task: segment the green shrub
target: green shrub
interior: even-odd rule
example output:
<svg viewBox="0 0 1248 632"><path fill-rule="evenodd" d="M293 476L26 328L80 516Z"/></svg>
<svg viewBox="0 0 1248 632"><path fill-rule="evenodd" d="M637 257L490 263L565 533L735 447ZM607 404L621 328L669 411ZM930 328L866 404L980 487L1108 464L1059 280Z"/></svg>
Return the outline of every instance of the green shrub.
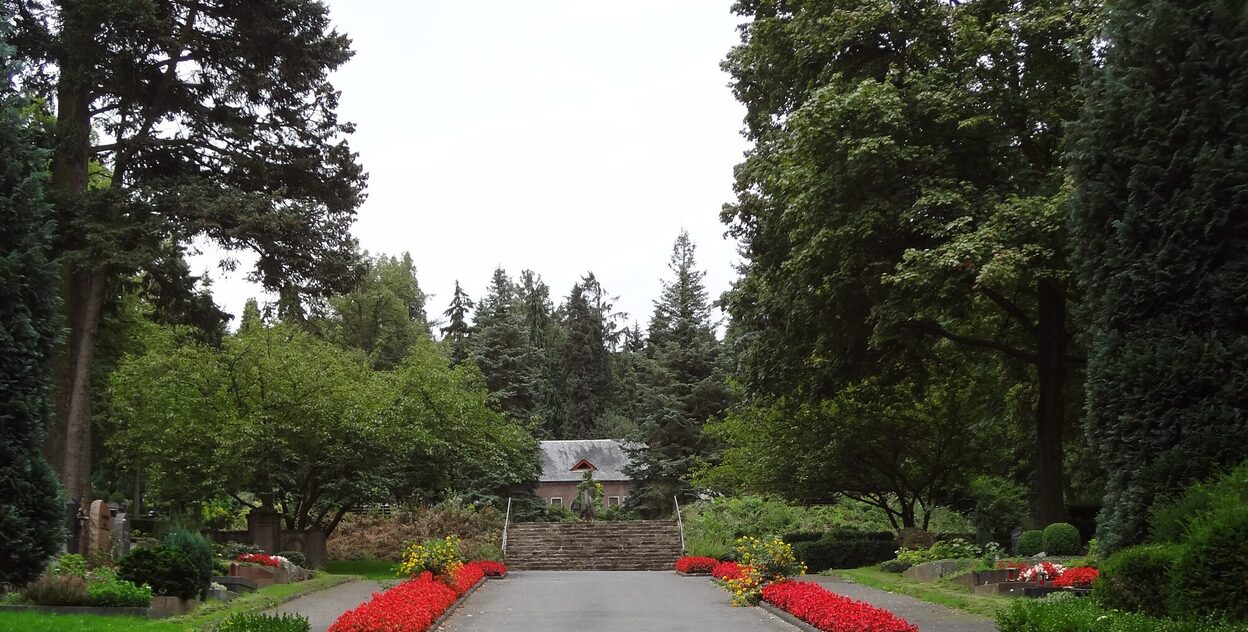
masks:
<svg viewBox="0 0 1248 632"><path fill-rule="evenodd" d="M1225 616L1233 619L1248 620L1248 522L1248 505L1233 505L1224 507L1193 522L1187 532L1187 540L1171 569L1169 591L1171 612L1186 617Z"/></svg>
<svg viewBox="0 0 1248 632"><path fill-rule="evenodd" d="M200 571L183 550L172 546L158 546L150 548L136 549L121 560L119 567L119 577L137 585L148 584L155 595L192 598L200 592Z"/></svg>
<svg viewBox="0 0 1248 632"><path fill-rule="evenodd" d="M1241 626L1194 620L1180 621L1152 618L1140 614L1126 613L1104 608L1091 599L1026 599L1013 600L1009 607L999 612L997 618L998 632L1244 632Z"/></svg>
<svg viewBox="0 0 1248 632"><path fill-rule="evenodd" d="M199 591L207 590L214 572L215 546L201 535L185 529L176 528L167 533L163 540L163 545L175 547L183 551L195 566L198 572Z"/></svg>
<svg viewBox="0 0 1248 632"><path fill-rule="evenodd" d="M295 565L304 568L309 568L307 558L302 552L296 551L284 551L277 554L277 555L285 558ZM471 557L468 559L480 559Z"/></svg>
<svg viewBox="0 0 1248 632"><path fill-rule="evenodd" d="M1248 461L1229 473L1210 481L1192 485L1177 499L1156 504L1151 508L1150 539L1156 542L1180 543L1184 541L1186 531L1193 521L1221 507L1240 504L1248 504Z"/></svg>
<svg viewBox="0 0 1248 632"><path fill-rule="evenodd" d="M131 582L119 579L89 582L87 589L89 595L90 605L98 607L127 607L146 608L151 606L152 598L152 590L146 585L137 586Z"/></svg>
<svg viewBox="0 0 1248 632"><path fill-rule="evenodd" d="M235 542L231 541L217 546L220 557L232 562L240 555L244 553L262 553L264 552L260 547L250 544Z"/></svg>
<svg viewBox="0 0 1248 632"><path fill-rule="evenodd" d="M981 544L992 541L1008 545L1012 530L1022 525L1028 514L1028 492L1027 487L1007 478L990 476L981 476L972 481L970 491L974 504L971 518L976 530L976 539Z"/></svg>
<svg viewBox="0 0 1248 632"><path fill-rule="evenodd" d="M788 544L795 544L801 542L810 542L817 541L824 536L824 532L812 531L804 531L800 532L794 532L785 534L781 539Z"/></svg>
<svg viewBox="0 0 1248 632"><path fill-rule="evenodd" d="M1082 554L1081 537L1077 528L1069 523L1055 523L1046 527L1043 531L1043 550L1046 554L1064 556Z"/></svg>
<svg viewBox="0 0 1248 632"><path fill-rule="evenodd" d="M85 578L88 571L86 558L79 554L63 554L57 561L53 568L53 572L59 575L70 575Z"/></svg>
<svg viewBox="0 0 1248 632"><path fill-rule="evenodd" d="M830 569L855 568L877 564L888 560L895 555L895 542L873 539L843 540L826 536L816 541L804 541L793 544L793 550L798 559L805 562L809 571L816 572Z"/></svg>
<svg viewBox="0 0 1248 632"><path fill-rule="evenodd" d="M1153 616L1165 616L1167 612L1166 600L1170 573L1180 552L1180 547L1172 545L1142 545L1121 550L1102 561L1100 565L1100 576L1093 586L1093 597L1106 607L1129 612L1138 612Z"/></svg>
<svg viewBox="0 0 1248 632"><path fill-rule="evenodd" d="M309 632L310 628L309 622L304 616L293 614L273 615L237 613L226 618L214 628L214 632Z"/></svg>
<svg viewBox="0 0 1248 632"><path fill-rule="evenodd" d="M1044 532L1040 530L1029 530L1022 532L1019 538L1017 548L1017 554L1024 556L1034 556L1044 551Z"/></svg>
<svg viewBox="0 0 1248 632"><path fill-rule="evenodd" d="M90 599L85 580L81 577L70 574L46 573L24 586L21 591L21 597L24 602L37 605L50 606L82 606L89 605Z"/></svg>

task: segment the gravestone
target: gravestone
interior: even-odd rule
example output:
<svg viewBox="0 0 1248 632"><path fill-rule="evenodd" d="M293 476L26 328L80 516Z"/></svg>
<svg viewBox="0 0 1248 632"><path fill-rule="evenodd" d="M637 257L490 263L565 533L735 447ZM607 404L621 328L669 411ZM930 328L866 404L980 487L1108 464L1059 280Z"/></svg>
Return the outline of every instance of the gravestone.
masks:
<svg viewBox="0 0 1248 632"><path fill-rule="evenodd" d="M112 545L112 518L111 511L104 500L95 500L90 504L87 517L87 529L88 557L96 555L103 551L111 551Z"/></svg>
<svg viewBox="0 0 1248 632"><path fill-rule="evenodd" d="M113 521L112 528L114 549L119 557L127 555L130 551L131 535L130 523L127 513L123 512L116 512L113 517Z"/></svg>
<svg viewBox="0 0 1248 632"><path fill-rule="evenodd" d="M66 510L65 516L67 529L66 553L80 553L82 550L79 509L79 505L77 501L72 499L65 502Z"/></svg>
<svg viewBox="0 0 1248 632"><path fill-rule="evenodd" d="M281 517L277 512L269 508L262 507L251 510L247 515L248 531L251 543L270 554L275 554L281 551Z"/></svg>

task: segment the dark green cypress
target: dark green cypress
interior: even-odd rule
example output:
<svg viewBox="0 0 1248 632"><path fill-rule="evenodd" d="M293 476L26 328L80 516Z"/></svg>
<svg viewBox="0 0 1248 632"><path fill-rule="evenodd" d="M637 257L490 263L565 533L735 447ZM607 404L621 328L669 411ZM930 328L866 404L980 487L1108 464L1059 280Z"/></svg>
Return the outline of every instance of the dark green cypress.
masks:
<svg viewBox="0 0 1248 632"><path fill-rule="evenodd" d="M60 307L55 266L48 258L51 230L43 194L43 171L47 156L37 149L36 135L24 101L17 97L12 80L11 50L0 41L0 71L5 89L0 92L0 227L0 348L0 583L21 584L38 576L47 560L57 552L64 540L64 509L60 485L41 452L48 407L50 357L59 332L58 316ZM0 19L0 30L8 21Z"/></svg>
<svg viewBox="0 0 1248 632"><path fill-rule="evenodd" d="M1248 13L1241 2L1226 0L1117 0L1108 6L1102 65L1086 82L1086 105L1073 143L1072 164L1078 187L1072 222L1078 279L1087 298L1082 315L1090 329L1087 389L1088 431L1107 469L1108 483L1098 527L1100 547L1110 552L1145 538L1149 505L1186 485L1248 457L1248 107Z"/></svg>

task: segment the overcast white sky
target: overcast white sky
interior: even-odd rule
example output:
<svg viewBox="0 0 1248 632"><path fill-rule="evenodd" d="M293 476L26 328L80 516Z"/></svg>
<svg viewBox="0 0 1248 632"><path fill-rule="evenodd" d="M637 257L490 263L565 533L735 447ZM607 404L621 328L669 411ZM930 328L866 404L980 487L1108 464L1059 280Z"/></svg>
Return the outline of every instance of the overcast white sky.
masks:
<svg viewBox="0 0 1248 632"><path fill-rule="evenodd" d="M328 0L335 25L353 39L356 55L333 79L342 94L341 115L359 127L350 141L370 176L367 196L352 232L371 253L412 253L422 288L433 296L427 311L440 317L457 278L475 300L483 293L494 267L503 266L514 278L525 267L541 273L557 303L583 273L593 269L609 293L621 296L616 305L645 326L675 237L683 226L692 235L713 298L729 287L738 257L718 218L721 205L732 199L732 170L747 146L739 133L744 110L733 97L718 63L738 38L729 0L636 0L612 3L577 0L455 2L423 0ZM243 281L243 271L228 276L215 269L216 257L208 252L191 263L196 273L212 267L216 300L235 315L258 289Z"/></svg>

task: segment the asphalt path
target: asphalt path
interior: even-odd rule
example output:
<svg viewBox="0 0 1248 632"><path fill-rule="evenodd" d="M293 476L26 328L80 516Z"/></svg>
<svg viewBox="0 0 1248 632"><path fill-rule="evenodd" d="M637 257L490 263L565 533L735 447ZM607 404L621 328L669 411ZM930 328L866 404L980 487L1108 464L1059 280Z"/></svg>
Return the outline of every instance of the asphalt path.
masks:
<svg viewBox="0 0 1248 632"><path fill-rule="evenodd" d="M443 632L551 632L561 630L591 630L599 632L794 632L794 628L760 608L731 607L727 593L703 577L682 577L671 571L511 571L505 579L487 581L438 629Z"/></svg>
<svg viewBox="0 0 1248 632"><path fill-rule="evenodd" d="M267 611L266 614L299 614L308 618L311 625L311 632L325 632L341 614L356 607L361 603L370 599L373 593L380 592L383 587L375 581L353 581L300 597Z"/></svg>

